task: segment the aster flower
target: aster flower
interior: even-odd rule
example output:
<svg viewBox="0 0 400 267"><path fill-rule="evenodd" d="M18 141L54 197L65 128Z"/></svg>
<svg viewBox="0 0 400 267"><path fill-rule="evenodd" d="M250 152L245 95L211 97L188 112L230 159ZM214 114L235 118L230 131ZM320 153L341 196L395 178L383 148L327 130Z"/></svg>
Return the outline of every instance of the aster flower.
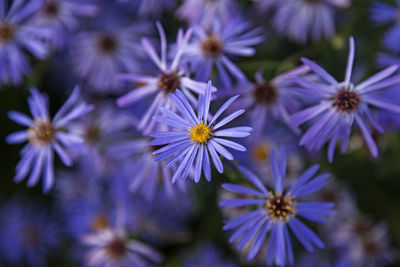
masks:
<svg viewBox="0 0 400 267"><path fill-rule="evenodd" d="M160 263L163 257L158 252L148 245L136 240L130 239L128 235L123 229L119 230L113 229L108 229L106 230L86 235L82 237L81 242L90 248L90 251L87 253L86 262L88 266L116 267L135 266L151 266L150 262Z"/></svg>
<svg viewBox="0 0 400 267"><path fill-rule="evenodd" d="M153 152L162 147L160 146L150 146L151 138L135 138L137 139L118 142L112 145L109 150L110 154L126 162L121 164L126 165L126 172L131 181L130 188L131 192L140 192L148 201L152 201L156 193L158 193L158 188L165 191L166 195L173 198L176 189L185 190L185 183L182 181L178 181L178 183L173 185L171 181L173 174L173 168L166 169L161 166L166 163L164 162L155 161L154 158Z"/></svg>
<svg viewBox="0 0 400 267"><path fill-rule="evenodd" d="M14 1L7 11L7 0L0 0L0 80L0 84L18 84L22 81L23 77L29 73L31 69L29 63L29 58L25 51L27 51L35 57L43 60L48 54L48 40L50 33L48 28L33 25L30 20L37 12L41 5L42 1L29 1L27 4L26 1Z"/></svg>
<svg viewBox="0 0 400 267"><path fill-rule="evenodd" d="M184 262L183 267L199 267L206 266L229 267L237 267L238 265L231 261L223 259L222 251L215 246L210 244L204 244L188 255L184 258Z"/></svg>
<svg viewBox="0 0 400 267"><path fill-rule="evenodd" d="M224 129L219 129L245 112L243 109L239 110L229 115L217 123L217 120L220 116L238 96L234 96L224 103L212 117L209 112L211 97L211 91L212 85L210 80L207 85L205 96L200 95L197 116L189 102L180 90L177 90L175 94L171 94L171 99L182 115L181 116L164 108L160 109L164 116L156 116L154 119L163 124L176 128L178 130L153 134L154 140L150 143L153 145L160 145L164 146L153 153L158 156L154 159L158 161L171 157L173 158L164 166L167 168L179 161L179 165L172 178L173 183L179 178L186 179L190 170L194 164L194 178L195 182L199 182L202 170L207 181L211 181L211 171L210 156L218 172L223 173L223 166L219 154L229 160L233 160L233 156L224 146L240 151L246 150L243 146L220 137L226 137L241 138L249 136L252 128L243 126Z"/></svg>
<svg viewBox="0 0 400 267"><path fill-rule="evenodd" d="M144 24L139 24L126 27L108 27L104 29L90 32L81 32L74 39L71 52L71 58L74 68L76 74L89 83L95 90L103 91L110 91L119 89L120 83L115 77L118 73L125 71L132 72L138 70L137 54L139 56L141 49L137 37L145 33L148 27Z"/></svg>
<svg viewBox="0 0 400 267"><path fill-rule="evenodd" d="M301 108L302 104L299 91L299 86L290 79L299 76L303 76L309 72L309 68L306 66L301 66L279 75L267 82L263 77L262 70L255 73L255 83L248 82L243 85L237 86L241 89L235 91L243 96L236 104L237 107L248 109L251 125L254 129L256 135L259 135L264 130L268 123L280 122L292 129L295 133L299 133L299 129L291 126L290 115Z"/></svg>
<svg viewBox="0 0 400 267"><path fill-rule="evenodd" d="M350 0L285 0L277 9L274 19L274 24L278 32L284 33L291 39L299 43L306 43L309 38L315 41L317 41L323 38L330 38L335 34L334 9L337 8L344 8L350 5Z"/></svg>
<svg viewBox="0 0 400 267"><path fill-rule="evenodd" d="M159 69L160 73L155 76L142 75L136 74L120 74L119 78L126 81L139 84L135 89L125 95L120 97L117 102L120 107L125 107L134 104L147 97L153 96L153 102L142 117L138 125L138 130L143 131L144 136L150 134L154 129L156 121L152 120L153 115L158 115L161 107L171 108L174 109L169 93L174 93L176 89L180 89L192 103L197 102L191 92L198 94L204 94L206 84L191 79L189 75L180 65L182 54L191 36L192 30L188 30L184 35L183 30L179 30L176 43L176 49L171 63L167 64L167 42L165 33L160 23L156 23L161 40L161 57L157 55L155 49L148 39L142 38L142 44L143 48L152 61Z"/></svg>
<svg viewBox="0 0 400 267"><path fill-rule="evenodd" d="M185 0L182 4L177 11L177 16L191 24L200 25L206 28L211 26L215 18L222 21L223 23L227 22L238 13L238 8L237 4L235 0L215 0L211 1L207 0Z"/></svg>
<svg viewBox="0 0 400 267"><path fill-rule="evenodd" d="M244 74L231 60L230 57L235 56L245 56L247 57L255 55L255 50L252 46L261 43L264 39L259 28L251 29L250 23L242 20L239 18L235 18L224 24L221 23L217 20L214 22L210 30L198 26L193 29L196 37L194 41L187 46L184 54L186 59L192 64L191 69L195 70L197 80L206 81L211 78L212 67L216 67L218 71L218 77L225 88L230 88L232 84L231 77L232 75L236 80L243 81L247 80Z"/></svg>
<svg viewBox="0 0 400 267"><path fill-rule="evenodd" d="M25 266L26 264L37 267L46 266L47 261L46 257L60 245L60 237L59 227L55 222L55 218L48 213L43 206L37 204L30 199L28 200L16 197L3 204L0 210L0 237L2 241L0 244L0 256L1 254L0 264L7 263L13 266Z"/></svg>
<svg viewBox="0 0 400 267"><path fill-rule="evenodd" d="M400 75L392 75L399 68L396 66L391 66L376 74L355 86L351 81L351 77L355 51L354 44L354 39L350 37L350 48L345 76L345 80L340 83L323 69L314 62L303 58L303 62L319 77L320 81L313 81L302 78L295 79L298 84L311 92L320 99L317 104L300 111L290 116L294 127L310 121L311 125L302 137L300 141L300 145L304 145L308 150L319 150L329 141L329 147L327 152L329 161L332 162L336 143L340 140L342 144L341 149L342 154L346 152L351 129L354 123L358 125L370 151L374 157L378 157L378 149L376 144L372 137L372 132L369 124L379 132L384 131L382 127L373 115L370 107L373 107L396 113L400 113L400 106L390 99L383 97L386 88L392 87L400 83Z"/></svg>
<svg viewBox="0 0 400 267"><path fill-rule="evenodd" d="M30 118L26 115L16 111L10 111L8 114L11 119L19 124L29 127L27 130L18 131L12 134L7 137L7 142L11 144L21 143L27 141L28 142L21 151L22 158L16 166L16 174L14 178L14 182L21 182L28 174L31 171L28 181L28 187L35 186L43 174L43 192L47 193L53 186L54 182L54 155L53 151L55 151L66 166L72 166L72 160L66 149L79 149L83 143L83 139L79 136L73 133L68 131L69 124L74 120L78 119L92 110L92 106L88 105L84 102L78 104L80 88L76 86L71 95L57 113L51 121L48 110L48 100L47 95L41 93L35 88L31 88L31 97L28 98L28 103L33 119Z"/></svg>
<svg viewBox="0 0 400 267"><path fill-rule="evenodd" d="M252 196L247 198L230 199L219 202L222 207L246 207L253 208L251 212L229 221L224 226L224 230L235 230L229 241L233 242L237 241L239 250L243 248L246 244L253 244L248 255L248 260L254 259L264 242L268 233L270 233L268 244L267 261L268 265L275 264L280 266L284 266L287 260L293 264L293 259L292 242L289 233L289 229L292 231L300 243L309 251L313 251L315 247L323 248L324 244L314 232L299 219L299 217L318 223L324 223L326 216L334 214L332 209L333 203L327 202L317 202L301 201L302 197L307 196L319 190L325 186L329 174L323 174L313 177L319 169L319 165L314 165L302 174L295 184L291 186L288 190L284 190L284 186L286 170L286 158L285 151L281 149L279 163L273 150L271 153L271 168L274 181L274 186L273 190L268 190L257 176L249 170L241 166L240 169L245 176L256 188L256 189L234 184L222 184L224 189L237 193Z"/></svg>
<svg viewBox="0 0 400 267"><path fill-rule="evenodd" d="M377 25L384 25L391 24L391 26L386 32L383 38L383 43L386 48L390 50L395 52L399 52L400 50L399 44L400 40L400 24L399 15L400 5L400 1L396 1L396 6L391 5L383 2L376 1L372 3L370 10L370 19Z"/></svg>
<svg viewBox="0 0 400 267"><path fill-rule="evenodd" d="M78 17L92 17L97 14L98 10L97 6L86 1L68 0L45 0L39 11L32 20L32 24L51 28L51 33L50 40L53 46L57 48L63 48L70 37L69 35L70 31L76 29L79 25Z"/></svg>

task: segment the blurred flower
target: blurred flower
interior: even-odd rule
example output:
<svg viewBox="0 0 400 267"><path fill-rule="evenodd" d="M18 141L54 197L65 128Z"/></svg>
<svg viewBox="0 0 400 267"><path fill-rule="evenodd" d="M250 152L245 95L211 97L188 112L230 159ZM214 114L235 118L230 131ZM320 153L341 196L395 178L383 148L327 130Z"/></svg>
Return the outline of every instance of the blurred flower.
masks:
<svg viewBox="0 0 400 267"><path fill-rule="evenodd" d="M201 267L205 266L226 267L237 267L238 265L231 261L224 259L222 251L213 245L202 245L194 251L186 256L184 259L183 267Z"/></svg>
<svg viewBox="0 0 400 267"><path fill-rule="evenodd" d="M44 3L31 22L35 25L47 27L51 29L52 33L50 37L51 44L56 48L63 48L70 38L69 33L72 30L76 29L79 25L78 17L92 17L97 14L98 10L97 6L86 1L78 0L44 0Z"/></svg>
<svg viewBox="0 0 400 267"><path fill-rule="evenodd" d="M73 40L71 49L71 59L74 67L75 73L88 82L95 90L103 91L112 91L118 89L120 84L116 77L117 74L124 71L133 72L137 71L139 67L136 56L140 55L141 48L138 42L138 37L144 34L148 29L147 24L135 24L127 27L108 26L103 30L98 30L90 32L81 32Z"/></svg>
<svg viewBox="0 0 400 267"><path fill-rule="evenodd" d="M207 118L211 117L209 112L212 86L211 81L208 81L205 95L200 95L199 102L196 115L192 107L187 99L181 91L177 90L175 94L170 95L173 102L183 116L182 117L171 111L164 108L160 109L164 116L157 116L154 119L163 124L179 129L178 131L171 131L153 134L154 140L149 144L165 146L153 152L157 155L155 160L160 161L172 156L172 159L165 166L165 168L171 167L175 163L180 160L179 165L172 178L173 183L180 177L184 181L187 177L190 169L195 165L194 178L195 182L199 182L202 170L207 181L211 181L211 167L209 153L219 173L223 173L223 165L218 153L229 160L233 160L233 156L224 146L240 151L246 151L245 147L234 142L219 137L225 137L242 138L250 135L252 128L243 126L219 130L218 129L243 114L245 110L239 110L226 117L216 124L216 121L220 116L238 96L232 97L222 105L209 122Z"/></svg>
<svg viewBox="0 0 400 267"><path fill-rule="evenodd" d="M284 33L291 39L304 45L310 37L313 41L318 41L323 38L330 38L334 35L335 31L334 14L335 8L344 8L350 6L350 0L285 0L279 5L274 18L274 24L278 32Z"/></svg>
<svg viewBox="0 0 400 267"><path fill-rule="evenodd" d="M249 82L243 85L239 86L240 90L235 91L243 96L236 104L238 107L248 109L251 125L254 129L255 135L260 135L266 127L271 127L274 121L286 124L290 128L296 133L300 133L298 127L291 127L290 114L300 109L302 105L301 96L298 85L291 80L295 77L301 77L309 72L309 68L306 66L302 66L277 76L270 81L266 81L263 77L262 70L255 73L255 84Z"/></svg>
<svg viewBox="0 0 400 267"><path fill-rule="evenodd" d="M48 28L34 25L31 22L31 18L36 14L43 1L28 1L27 4L25 0L19 1L14 1L7 11L7 0L0 0L0 81L0 85L9 83L18 84L22 82L23 76L27 75L30 71L29 59L25 52L25 50L32 54L36 58L44 59L48 54L49 47L47 41L51 33Z"/></svg>
<svg viewBox="0 0 400 267"><path fill-rule="evenodd" d="M400 5L400 1L396 1L396 6L381 2L375 1L371 4L369 17L377 25L382 25L391 24L391 26L385 34L383 38L383 43L386 48L392 51L399 52L400 50L400 46L398 45L400 41L400 25L399 21L400 15L399 16Z"/></svg>
<svg viewBox="0 0 400 267"><path fill-rule="evenodd" d="M60 242L59 228L55 223L54 218L48 214L43 207L37 205L30 199L29 201L19 198L14 198L2 205L0 212L0 237L4 242L0 242L0 265L4 261L15 266L25 266L26 262L30 266L35 266L39 267L46 266L46 256L53 249L59 246Z"/></svg>
<svg viewBox="0 0 400 267"><path fill-rule="evenodd" d="M18 131L7 136L7 142L11 144L21 143L27 141L29 142L21 151L22 158L16 166L15 182L21 182L28 174L30 170L32 170L27 183L29 187L35 186L39 181L41 175L44 174L43 188L43 192L46 193L53 187L54 181L54 159L53 150L56 152L66 166L72 166L72 159L65 149L79 149L84 141L82 137L72 132L68 131L69 124L73 121L85 115L92 110L92 106L88 105L84 102L78 104L80 89L79 87L75 87L71 95L57 113L51 121L48 110L48 99L46 94L41 93L35 88L31 88L31 97L27 98L33 120L24 114L16 111L12 111L8 112L9 118L21 125L29 127L28 130Z"/></svg>
<svg viewBox="0 0 400 267"><path fill-rule="evenodd" d="M381 67L388 67L394 65L400 65L400 57L396 55L391 53L387 53L379 52L376 57L376 63Z"/></svg>
<svg viewBox="0 0 400 267"><path fill-rule="evenodd" d="M251 30L250 23L239 18L235 18L224 24L220 23L217 19L210 30L200 27L195 27L194 32L196 37L194 41L187 46L184 53L184 57L191 63L191 69L195 71L197 80L206 81L211 79L212 70L215 65L218 71L218 77L225 89L230 89L232 85L231 76L242 82L246 80L244 73L231 61L230 56L244 56L249 57L255 55L255 50L252 46L261 43L264 39L259 28Z"/></svg>
<svg viewBox="0 0 400 267"><path fill-rule="evenodd" d="M142 16L160 16L163 12L168 11L174 8L176 4L176 0L139 0L140 2L139 11L138 9L138 14Z"/></svg>
<svg viewBox="0 0 400 267"><path fill-rule="evenodd" d="M158 115L161 107L172 108L172 102L169 93L174 93L176 89L180 89L192 103L197 102L191 92L199 94L204 94L206 84L202 82L198 82L191 79L189 74L184 71L179 65L181 60L182 54L190 38L192 30L190 30L184 34L182 30L179 30L176 42L176 48L172 62L168 67L167 58L167 42L165 33L160 23L156 22L161 40L161 58L157 55L155 49L148 39L142 38L142 44L143 48L152 61L159 69L161 73L156 76L151 76L135 74L120 74L119 79L138 84L136 88L118 99L117 102L120 107L131 105L151 95L156 95L151 105L141 119L137 128L145 135L150 134L154 129L156 121L152 120L153 115Z"/></svg>
<svg viewBox="0 0 400 267"><path fill-rule="evenodd" d="M152 201L156 193L158 193L158 188L162 188L169 197L173 197L176 189L185 190L185 183L179 180L177 184L171 184L171 179L173 175L173 168L166 169L162 167L166 162L158 162L154 160L153 152L162 147L163 146L152 146L150 143L152 139L150 138L135 138L137 139L118 142L110 147L109 153L120 159L125 160L126 163L121 163L121 165L126 165L126 172L131 180L131 183L129 187L132 192L140 192L148 201Z"/></svg>
<svg viewBox="0 0 400 267"><path fill-rule="evenodd" d="M270 233L267 260L268 265L275 264L281 266L285 265L287 258L292 265L293 259L292 243L289 234L289 229L293 232L302 245L309 251L313 251L315 246L321 248L325 247L317 235L307 226L298 219L299 216L314 222L321 223L325 223L325 217L335 213L332 209L333 203L327 202L308 202L300 201L300 198L313 193L325 186L329 174L323 174L319 175L313 179L312 178L319 169L318 165L313 166L303 173L294 185L288 190L284 190L284 184L286 169L286 154L284 150L280 150L280 161L278 162L274 151L271 152L271 168L274 181L274 187L273 191L268 191L259 178L249 170L241 166L240 169L247 179L259 190L255 190L244 186L232 184L223 184L223 188L233 192L253 196L250 198L241 198L224 200L220 202L220 206L227 207L238 207L249 206L254 207L253 211L227 222L223 229L228 230L236 229L229 241L231 242L238 241L237 249L240 250L247 244L252 243L252 247L249 252L248 256L248 260L252 259L256 256L264 242L269 231Z"/></svg>
<svg viewBox="0 0 400 267"><path fill-rule="evenodd" d="M148 245L136 240L130 239L128 233L121 229L106 229L106 230L86 235L82 237L81 242L86 246L90 247L90 251L87 253L86 262L88 266L116 267L137 266L151 266L150 262L160 263L164 257Z"/></svg>
<svg viewBox="0 0 400 267"><path fill-rule="evenodd" d="M379 132L383 132L383 128L374 117L369 106L373 106L391 112L400 113L400 105L396 104L393 100L384 97L384 89L400 84L400 75L396 75L390 76L397 70L398 66L391 66L355 86L351 81L351 77L355 51L354 46L354 39L350 37L350 48L344 81L340 83L329 74L322 68L314 62L304 58L303 61L321 80L317 82L303 78L296 78L294 79L298 84L311 92L316 96L320 96L320 101L315 105L300 111L290 117L294 127L310 121L311 125L302 137L300 141L300 145L304 145L308 150L319 150L329 141L329 147L327 152L329 161L333 161L335 147L338 140L342 141L341 152L345 153L347 148L352 126L356 122L360 129L371 153L374 157L378 157L378 149L376 144L372 137L372 133L369 124Z"/></svg>
<svg viewBox="0 0 400 267"><path fill-rule="evenodd" d="M177 16L191 24L200 25L206 29L212 26L213 21L217 19L225 23L227 22L238 13L238 7L235 0L184 0L183 4L179 8L177 11Z"/></svg>
<svg viewBox="0 0 400 267"><path fill-rule="evenodd" d="M255 3L256 8L256 12L266 12L272 10L273 10L278 7L280 7L278 6L286 1L278 0L253 0Z"/></svg>

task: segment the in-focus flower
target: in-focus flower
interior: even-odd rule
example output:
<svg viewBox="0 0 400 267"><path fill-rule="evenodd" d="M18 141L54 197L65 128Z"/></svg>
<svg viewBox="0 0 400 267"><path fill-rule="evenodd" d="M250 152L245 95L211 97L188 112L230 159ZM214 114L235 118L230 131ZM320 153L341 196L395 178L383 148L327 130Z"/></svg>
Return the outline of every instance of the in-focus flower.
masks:
<svg viewBox="0 0 400 267"><path fill-rule="evenodd" d="M235 91L244 97L237 101L236 106L249 110L250 123L253 128L256 135L261 134L263 130L274 122L283 123L297 133L299 132L299 129L291 126L290 115L300 109L302 105L299 90L299 86L291 80L294 77L303 76L309 72L309 68L306 66L301 66L285 73L279 75L269 81L265 80L261 71L256 72L255 77L255 83L246 82L246 84L237 87L241 88Z"/></svg>
<svg viewBox="0 0 400 267"><path fill-rule="evenodd" d="M0 238L4 241L0 243L1 264L7 263L13 266L24 266L26 265L38 267L47 266L47 255L60 245L61 241L60 238L59 225L56 224L54 218L46 211L44 207L33 202L32 199L14 198L3 204L0 210Z"/></svg>
<svg viewBox="0 0 400 267"><path fill-rule="evenodd" d="M314 62L303 58L303 62L319 77L320 81L314 81L299 77L294 79L298 84L320 99L315 105L307 108L296 113L290 117L294 127L310 121L312 123L300 140L300 145L304 145L309 150L320 150L325 144L329 142L329 146L327 151L329 162L333 161L334 152L337 141L341 140L341 152L345 153L348 146L348 142L352 127L356 123L359 127L370 151L374 157L378 157L378 149L376 144L372 137L372 131L370 126L379 132L383 132L383 128L375 118L371 110L371 106L391 112L400 113L400 106L391 99L384 97L385 89L392 87L400 83L400 75L393 75L399 66L391 66L365 80L357 85L354 85L351 81L352 71L355 52L354 43L354 39L350 37L350 48L345 76L345 80L340 83L322 68Z"/></svg>
<svg viewBox="0 0 400 267"><path fill-rule="evenodd" d="M120 84L116 77L117 74L124 71L131 72L137 71L139 67L136 56L140 55L141 48L138 42L138 37L145 33L148 28L146 24L136 24L126 27L118 27L108 26L106 29L89 32L81 32L74 39L71 51L71 59L74 67L75 73L85 80L96 90L109 92L118 89Z"/></svg>
<svg viewBox="0 0 400 267"><path fill-rule="evenodd" d="M284 183L286 172L286 158L285 151L281 149L279 163L273 150L271 153L271 169L274 182L274 186L273 190L268 190L257 176L249 170L241 166L240 169L245 176L256 188L255 189L244 186L232 184L222 184L223 188L229 191L251 196L247 198L228 199L221 201L220 205L224 207L248 207L253 208L251 212L229 221L224 226L223 230L235 230L231 236L229 242L238 242L237 249L240 250L246 245L252 244L248 256L248 260L252 259L257 255L269 232L269 242L266 262L270 265L273 264L284 266L287 260L293 264L293 258L292 243L289 232L289 228L307 251L313 251L315 247L323 248L324 244L314 232L299 219L299 217L318 223L324 223L326 216L335 214L332 209L333 203L327 202L314 202L301 200L302 197L310 195L324 187L329 174L323 174L313 177L319 169L319 165L314 165L303 173L296 182L287 190L284 189Z"/></svg>
<svg viewBox="0 0 400 267"><path fill-rule="evenodd" d="M151 96L155 99L142 117L137 127L141 131L146 135L151 134L157 122L151 119L154 115L158 115L161 107L174 108L169 94L174 93L176 89L180 89L193 104L197 104L192 92L199 94L204 94L206 83L200 82L191 79L189 74L180 65L181 58L193 30L189 30L184 34L182 30L179 30L176 42L176 46L172 62L168 65L167 44L166 35L160 23L156 23L161 40L161 57L157 55L155 49L148 39L142 38L142 44L143 48L152 61L159 69L160 73L155 76L132 74L120 74L119 78L129 82L138 84L137 88L116 100L119 106L124 107L135 103Z"/></svg>
<svg viewBox="0 0 400 267"><path fill-rule="evenodd" d="M0 84L17 84L21 82L24 76L30 72L29 58L25 50L32 54L35 58L43 59L47 56L49 48L47 41L51 33L48 28L33 25L30 20L37 12L43 1L23 1L14 1L7 11L8 0L0 0L0 80Z"/></svg>
<svg viewBox="0 0 400 267"><path fill-rule="evenodd" d="M164 108L161 109L163 116L156 116L154 119L163 124L176 128L176 130L153 134L154 140L149 144L154 145L160 145L164 146L154 152L157 161L172 157L165 166L166 169L179 161L179 165L172 178L173 183L179 178L185 180L194 164L194 178L195 182L199 182L202 170L207 181L211 181L211 167L209 154L218 172L223 173L223 165L219 155L229 160L233 160L233 156L224 146L240 151L247 150L242 145L220 137L242 138L250 135L252 128L244 126L224 129L219 129L245 112L245 110L239 110L229 115L218 122L216 121L220 116L239 95L232 97L223 104L213 116L209 113L212 85L210 80L207 85L205 96L200 94L199 103L196 114L189 102L181 91L177 90L175 94L171 94L170 97L182 116Z"/></svg>
<svg viewBox="0 0 400 267"><path fill-rule="evenodd" d="M149 143L153 140L150 138L135 138L137 139L117 142L110 147L110 154L119 159L123 160L122 165L127 165L125 171L131 180L130 189L133 192L140 192L148 201L152 201L156 193L159 193L158 188L165 191L166 195L173 198L176 189L185 190L186 187L184 182L179 180L177 184L171 183L174 168L166 169L162 167L165 163L154 160L153 152L162 147L163 146L153 146Z"/></svg>
<svg viewBox="0 0 400 267"><path fill-rule="evenodd" d="M52 32L50 39L52 45L57 48L61 48L65 46L71 36L68 34L79 26L79 17L92 17L97 14L98 10L97 6L87 1L67 0L45 0L39 11L32 20L32 24L40 26L49 27Z"/></svg>
<svg viewBox="0 0 400 267"><path fill-rule="evenodd" d="M384 25L391 24L391 26L386 32L382 40L385 47L390 50L396 52L400 52L400 46L398 45L400 41L400 17L399 13L400 7L400 1L396 1L396 6L391 5L383 2L376 1L372 3L370 10L370 19L377 25Z"/></svg>
<svg viewBox="0 0 400 267"><path fill-rule="evenodd" d="M185 59L189 61L191 65L191 69L195 71L196 79L203 81L207 81L211 79L212 74L212 70L215 66L218 72L218 77L224 87L230 89L232 85L232 81L231 76L237 80L242 82L246 80L244 73L232 62L231 57L242 56L250 57L254 55L256 51L252 46L259 44L264 40L259 28L251 29L250 23L239 18L231 19L228 23L222 24L217 19L210 30L198 26L193 29L196 37L194 41L187 46L184 55Z"/></svg>
<svg viewBox="0 0 400 267"><path fill-rule="evenodd" d="M72 166L72 160L66 149L73 149L78 150L82 148L83 138L67 129L71 122L85 115L92 110L92 106L88 105L84 102L78 104L80 90L79 86L75 88L71 95L51 120L49 114L48 107L49 105L47 95L39 92L36 88L31 88L31 97L28 98L28 103L33 119L22 113L15 111L8 112L9 118L21 125L29 127L27 130L18 131L7 136L7 142L11 144L21 143L27 141L28 142L21 151L21 159L16 167L16 174L14 178L14 182L20 182L30 173L28 183L29 187L35 186L39 181L40 178L43 174L43 192L47 192L53 187L54 181L54 156L53 151L55 151L66 166Z"/></svg>
<svg viewBox="0 0 400 267"><path fill-rule="evenodd" d="M312 39L313 41L317 41L323 38L331 38L335 32L335 25L334 18L335 8L344 8L350 5L350 0L285 0L277 9L274 19L274 24L277 31L286 34L291 39L299 43L306 43L308 39Z"/></svg>
<svg viewBox="0 0 400 267"><path fill-rule="evenodd" d="M183 267L199 267L206 266L227 267L237 267L238 265L231 261L224 259L222 251L215 246L210 244L206 244L201 246L191 253L184 258L184 262Z"/></svg>
<svg viewBox="0 0 400 267"><path fill-rule="evenodd" d="M177 16L191 24L203 26L205 28L209 28L212 24L215 19L217 19L225 23L227 22L238 13L238 8L237 4L235 0L185 0L182 4L177 11Z"/></svg>
<svg viewBox="0 0 400 267"><path fill-rule="evenodd" d="M86 257L86 264L89 266L114 267L137 266L144 266L142 267L153 266L149 263L160 263L164 257L150 246L139 241L131 239L126 231L115 229L106 229L106 230L86 235L82 237L81 242L90 248L90 249Z"/></svg>

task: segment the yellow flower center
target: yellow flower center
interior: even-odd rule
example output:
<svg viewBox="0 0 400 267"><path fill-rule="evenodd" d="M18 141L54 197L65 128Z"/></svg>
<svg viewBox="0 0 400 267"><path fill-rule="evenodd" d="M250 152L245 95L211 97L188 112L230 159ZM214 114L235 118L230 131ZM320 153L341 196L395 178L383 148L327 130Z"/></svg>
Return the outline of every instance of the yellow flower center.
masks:
<svg viewBox="0 0 400 267"><path fill-rule="evenodd" d="M255 160L260 161L264 161L269 159L270 153L270 148L268 144L264 142L262 143L260 143L256 144L252 150L252 155Z"/></svg>
<svg viewBox="0 0 400 267"><path fill-rule="evenodd" d="M187 135L190 136L191 140L196 142L199 143L205 143L210 139L212 135L212 131L211 130L207 125L203 124L199 124L194 127L195 128L190 128L190 134Z"/></svg>
<svg viewBox="0 0 400 267"><path fill-rule="evenodd" d="M50 121L41 121L35 120L34 123L37 127L35 128L29 128L29 141L33 144L46 145L53 141L55 132L55 130L53 126Z"/></svg>
<svg viewBox="0 0 400 267"><path fill-rule="evenodd" d="M96 216L95 216L92 221L92 225L91 225L93 230L100 231L106 229L109 225L109 223L107 218L104 214L100 214Z"/></svg>
<svg viewBox="0 0 400 267"><path fill-rule="evenodd" d="M270 218L274 221L277 219L280 221L285 223L289 221L291 216L295 216L296 215L295 206L296 204L295 199L290 196L290 194L287 196L282 196L281 194L277 195L274 195L274 193L270 192L270 197L266 202L266 211L267 211Z"/></svg>

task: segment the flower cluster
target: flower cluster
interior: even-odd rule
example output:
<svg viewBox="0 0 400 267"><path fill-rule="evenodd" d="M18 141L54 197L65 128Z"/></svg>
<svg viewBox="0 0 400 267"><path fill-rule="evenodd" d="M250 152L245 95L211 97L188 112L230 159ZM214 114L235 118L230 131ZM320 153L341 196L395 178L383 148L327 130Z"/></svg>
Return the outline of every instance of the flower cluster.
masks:
<svg viewBox="0 0 400 267"><path fill-rule="evenodd" d="M367 56L379 43L363 35L352 16L362 13L347 0L182 0L124 0L112 1L78 0L0 0L0 84L2 108L11 120L1 121L6 143L24 146L3 146L4 175L11 173L6 167L12 165L15 175L0 185L0 266L64 266L68 265L101 267L152 266L318 266L382 266L396 261L396 250L391 247L389 237L398 218L392 215L377 223L359 210L367 210L370 198L379 208L371 210L375 218L381 215L381 206L395 214L398 197L388 198L383 190L368 194L381 184L391 188L391 180L372 180L390 171L398 175L394 162L397 158L392 145L400 128L400 59L398 55L379 51L376 58L383 70L376 72ZM400 7L378 1L371 4L368 10L372 24L364 27L391 25L383 37L383 46L394 54L400 51ZM371 176L360 181L353 177L359 164ZM28 188L35 187L41 180L43 194L19 185L26 177ZM342 156L333 162L335 151L339 143ZM14 122L26 128L13 131ZM385 155L390 155L390 166L384 164ZM347 62L341 51L346 51L349 38ZM344 73L343 80L336 80L337 73ZM30 117L17 110L30 111ZM358 210L357 199L364 205ZM366 148L374 158L372 163ZM327 159L322 154L326 147Z"/></svg>

